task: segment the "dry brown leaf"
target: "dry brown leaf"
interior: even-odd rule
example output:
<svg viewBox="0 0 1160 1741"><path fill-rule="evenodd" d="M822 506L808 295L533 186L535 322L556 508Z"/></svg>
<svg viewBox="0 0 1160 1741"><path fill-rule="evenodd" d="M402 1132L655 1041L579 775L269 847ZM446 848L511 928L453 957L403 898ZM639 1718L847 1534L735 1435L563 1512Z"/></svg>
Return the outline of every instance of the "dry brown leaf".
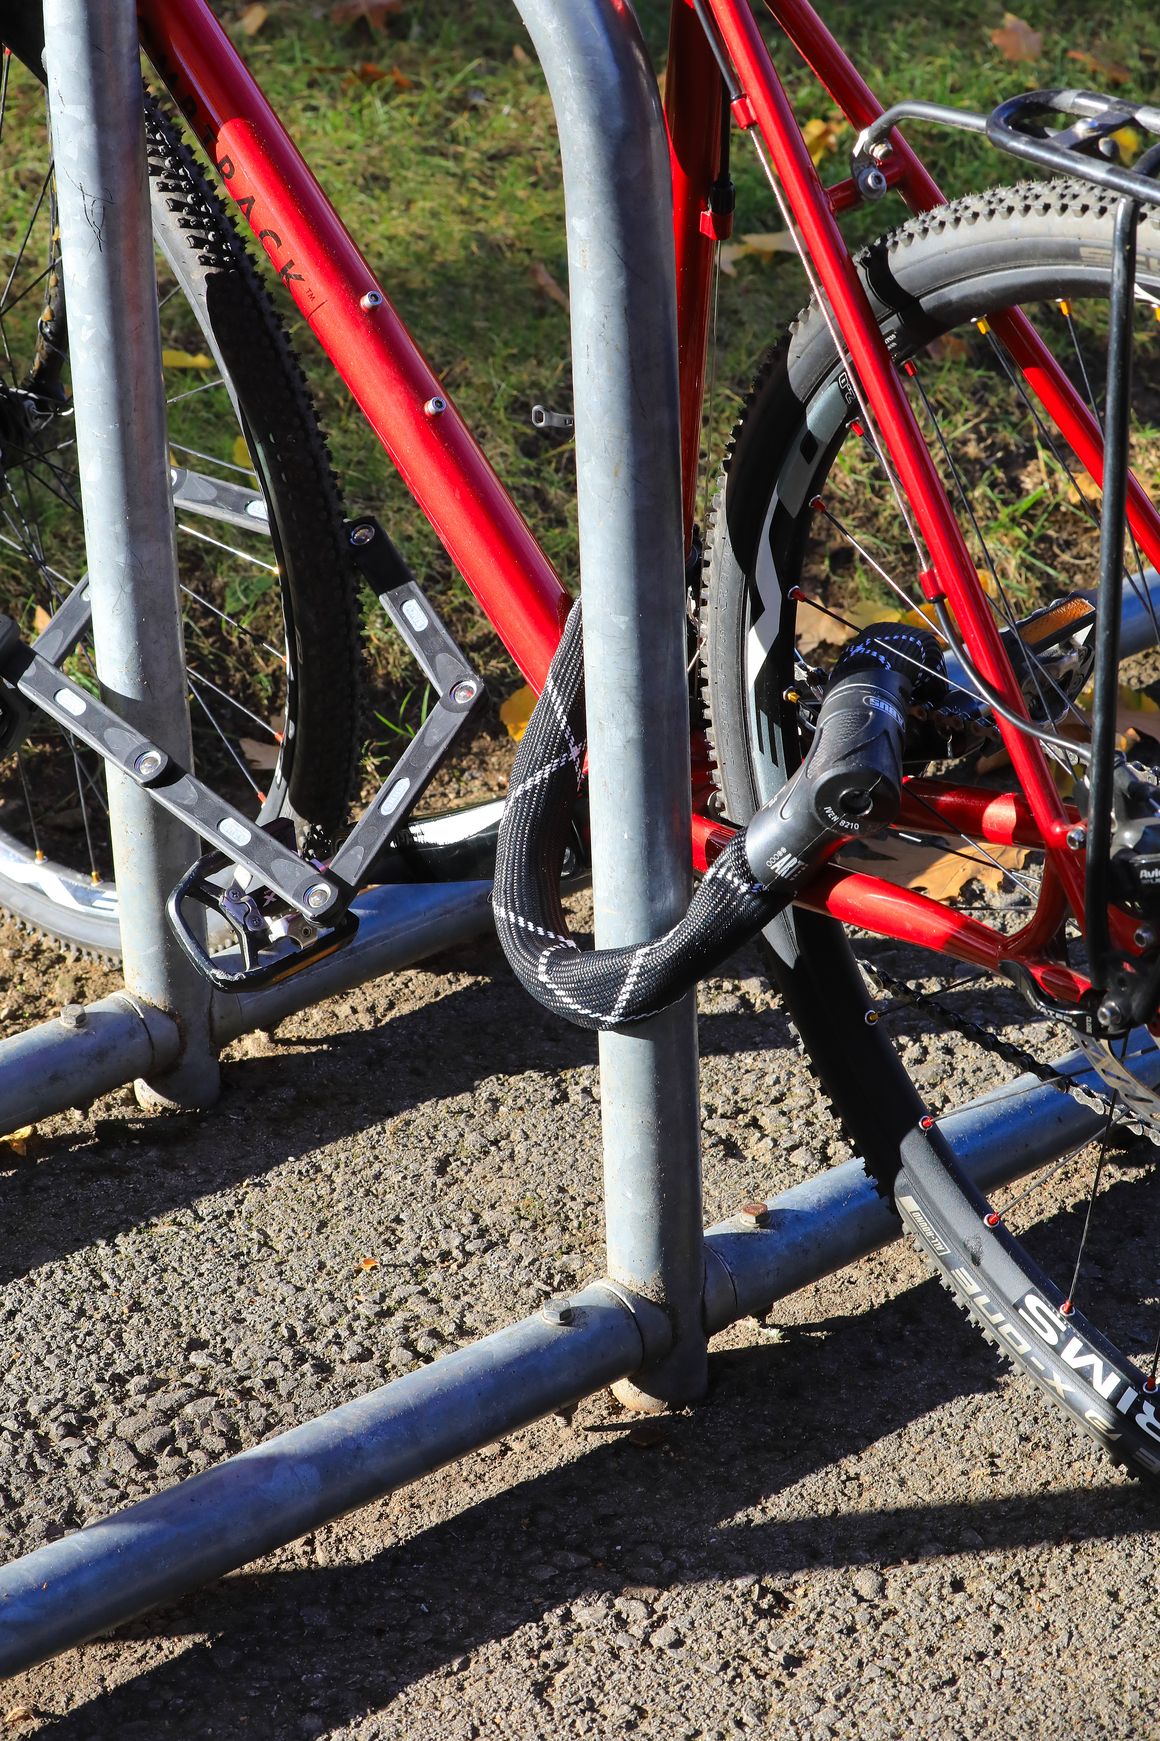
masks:
<svg viewBox="0 0 1160 1741"><path fill-rule="evenodd" d="M51 621L50 613L42 605L37 604L35 608L33 622L37 635L42 634L48 627Z"/></svg>
<svg viewBox="0 0 1160 1741"><path fill-rule="evenodd" d="M1003 24L990 32L990 42L999 49L1004 58L1012 62L1035 61L1041 57L1044 34L1031 28L1026 21L1008 12L1004 14Z"/></svg>
<svg viewBox="0 0 1160 1741"><path fill-rule="evenodd" d="M273 770L277 765L280 747L274 743L258 740L242 736L238 741L246 761L254 768L261 770Z"/></svg>
<svg viewBox="0 0 1160 1741"><path fill-rule="evenodd" d="M792 234L788 231L750 233L740 236L736 240L720 245L720 269L731 276L735 273L737 260L750 255L771 256L782 253L795 253L796 249Z"/></svg>
<svg viewBox="0 0 1160 1741"><path fill-rule="evenodd" d="M538 288L567 312L570 306L567 294L543 263L535 263L531 269L531 277Z"/></svg>
<svg viewBox="0 0 1160 1741"><path fill-rule="evenodd" d="M801 132L815 167L819 167L823 159L837 148L837 143L845 127L845 124L840 117L827 119L819 118L808 119L802 126Z"/></svg>
<svg viewBox="0 0 1160 1741"><path fill-rule="evenodd" d="M380 82L388 76L387 69L373 62L366 61L356 63L346 70L343 80L344 88L351 89L358 85L370 86Z"/></svg>
<svg viewBox="0 0 1160 1741"><path fill-rule="evenodd" d="M983 856L984 849L963 845L961 854L891 838L882 842L875 841L870 848L874 855L867 868L891 881L921 892L938 901L952 900L974 881L991 890L1000 890L1006 880L1005 869L1019 870L1028 856L1023 848L988 844L985 850L998 864ZM880 859L889 859L889 866L881 864Z"/></svg>
<svg viewBox="0 0 1160 1741"><path fill-rule="evenodd" d="M384 67L375 62L363 61L344 70L343 89L352 90L358 86L371 86L389 79L398 89L412 89L412 80L396 66Z"/></svg>
<svg viewBox="0 0 1160 1741"><path fill-rule="evenodd" d="M372 30L383 30L389 16L398 14L402 9L402 0L338 0L330 9L330 20L336 24L353 24L364 20Z"/></svg>
<svg viewBox="0 0 1160 1741"><path fill-rule="evenodd" d="M372 1257L364 1257L360 1259L359 1268L364 1271L370 1271L379 1267L379 1259Z"/></svg>
<svg viewBox="0 0 1160 1741"><path fill-rule="evenodd" d="M925 347L926 353L933 361L940 362L946 360L956 362L964 361L969 354L970 346L966 337L957 332L950 332L933 340Z"/></svg>
<svg viewBox="0 0 1160 1741"><path fill-rule="evenodd" d="M37 1717L38 1713L34 1707L26 1705L19 1705L10 1708L4 1713L3 1722L6 1727L13 1727L19 1724L33 1720Z"/></svg>
<svg viewBox="0 0 1160 1741"><path fill-rule="evenodd" d="M0 1139L0 1147L8 1148L18 1156L24 1157L28 1154L31 1141L35 1132L35 1125L27 1125L12 1132Z"/></svg>
<svg viewBox="0 0 1160 1741"><path fill-rule="evenodd" d="M1102 493L1100 487L1086 470L1077 469L1072 472L1073 482L1068 486L1068 501L1077 506L1084 500L1091 502L1099 502Z"/></svg>
<svg viewBox="0 0 1160 1741"><path fill-rule="evenodd" d="M531 64L531 58L523 47L518 43L513 46L511 54L511 58L514 63L521 66L526 66Z"/></svg>
<svg viewBox="0 0 1160 1741"><path fill-rule="evenodd" d="M258 33L268 18L268 8L261 4L251 4L244 7L237 20L238 27L242 34L248 37L252 37Z"/></svg>
<svg viewBox="0 0 1160 1741"><path fill-rule="evenodd" d="M1117 86L1129 83L1130 75L1129 70L1118 63L1103 59L1094 52L1078 49L1068 49L1066 58L1076 61L1088 71L1096 75L1104 82Z"/></svg>
<svg viewBox="0 0 1160 1741"><path fill-rule="evenodd" d="M854 637L856 630L839 621L807 602L801 601L797 606L795 637L796 646L803 655L809 656L823 646L834 647L843 645Z"/></svg>

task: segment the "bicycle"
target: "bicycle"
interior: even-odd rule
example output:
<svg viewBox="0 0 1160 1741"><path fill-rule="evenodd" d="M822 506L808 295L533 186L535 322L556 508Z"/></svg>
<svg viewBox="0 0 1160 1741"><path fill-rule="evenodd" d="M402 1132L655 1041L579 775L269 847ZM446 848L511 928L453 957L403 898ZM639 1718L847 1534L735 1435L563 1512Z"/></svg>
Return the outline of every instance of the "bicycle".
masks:
<svg viewBox="0 0 1160 1741"><path fill-rule="evenodd" d="M818 863L803 861L792 908L765 918L781 990L807 1051L868 1167L966 1310L1087 1432L1137 1470L1160 1470L1160 1423L1152 1402L1158 1354L1130 1309L1117 1342L1080 1310L1087 1229L1059 1287L1040 1271L997 1209L966 1183L888 1037L846 931L934 949L995 984L995 1021L1007 1021L1019 993L1039 1026L1078 1035L1105 1082L1108 1126L1124 1106L1154 1130L1160 1102L1148 1084L1148 1047L1133 1031L1153 1019L1157 947L1151 919L1156 774L1145 742L1114 782L1110 743L1120 624L1124 649L1156 644L1160 522L1145 489L1109 460L1104 499L1123 491L1132 549L1103 559L1113 594L1128 568L1127 608L1100 615L1080 585L1045 601L1019 594L1019 565L1056 536L1045 513L1000 551L937 414L921 353L937 339L965 374L981 357L1028 413L1036 448L1058 465L1092 531L1084 557L1067 557L1089 581L1103 518L1093 509L1105 472L1083 309L1101 340L1118 264L1112 206L1126 200L1137 254L1129 287L1150 313L1160 307L1160 237L1149 156L1130 172L1097 155L1126 126L1155 131L1159 117L1148 106L1057 92L997 113L990 130L1040 161L1077 168L1074 184L1040 184L949 206L806 0L770 5L776 21L859 131L851 175L827 193L745 0L675 0L670 41L669 117L680 316L685 545L697 573L696 484L714 252L730 228L729 123L755 144L788 228L800 241L817 295L784 348L766 367L734 441L707 538L707 572L699 602L707 735L718 794L694 823L694 855L708 882L753 816L779 797L824 722L832 676L807 654L797 654L797 605L821 596L834 535L892 589L900 588L926 655L901 654L894 687L870 711L894 723L897 809L844 816ZM199 393L180 399L191 434L173 468L175 502L203 544L200 516L227 525L245 551L265 520L274 540L283 628L267 615L270 600L237 602L191 587L202 627L186 641L214 650L205 626L266 650L267 671L245 671L242 710L277 752L265 790L206 697L220 686L194 666L194 708L214 749L183 812L198 823L203 792L250 794L260 824L292 820L296 835L235 820L234 859L221 849L191 868L172 905L194 901L228 921L242 940L230 984L307 965L322 950L342 947L346 891L390 872L393 842L415 799L478 698L474 677L444 642L420 644L445 696L465 685L415 752L414 783L337 848L355 762L354 603L341 577L354 556L404 626L412 581L373 522L344 523L323 448L275 315L208 185L158 109L149 110L159 240L193 316L176 329L174 350L189 353L199 334L234 386L245 457L203 458ZM519 668L538 689L555 657L569 598L203 0L143 0L142 42L230 195L298 302ZM113 948L115 901L84 800L91 767L68 745L44 763L52 820L0 845L0 904L91 949ZM27 485L73 495L60 470L67 318L52 255L20 293L48 284L28 362L5 388L6 435ZM49 585L40 620L30 598L24 631L51 638L10 685L7 750L25 735L16 690L76 732L60 693L97 699L86 662L81 589L41 549L42 509L16 528ZM1012 881L1013 900L976 918L973 885L942 901L871 872L857 836L884 821L896 841L963 838L969 861ZM837 228L836 215L897 188L925 215L869 250L855 270ZM1030 301L1057 307L1081 374L1079 392L1019 308ZM871 958L870 981L961 1031L953 1006ZM54 865L62 809L79 790L89 869ZM1073 780L1077 763L1106 769L1087 823L1059 791L1050 759ZM989 1056L1044 1071L1029 1048L983 1033ZM221 877L239 863L276 899L258 903ZM1033 509L1052 499L1048 482L1028 484L1017 458L1005 464ZM1014 784L988 784L979 762L1009 758ZM1092 973L1075 952L1085 912L1094 929ZM869 660L890 630L864 627L852 643ZM1080 700L1097 663L1094 742ZM189 927L185 941L208 975L220 972ZM1089 1208L1107 1172L1107 1132L1093 1174ZM930 667L932 686L916 691L906 659ZM162 774L135 745L136 771L146 783ZM38 181L51 237L51 174Z"/></svg>

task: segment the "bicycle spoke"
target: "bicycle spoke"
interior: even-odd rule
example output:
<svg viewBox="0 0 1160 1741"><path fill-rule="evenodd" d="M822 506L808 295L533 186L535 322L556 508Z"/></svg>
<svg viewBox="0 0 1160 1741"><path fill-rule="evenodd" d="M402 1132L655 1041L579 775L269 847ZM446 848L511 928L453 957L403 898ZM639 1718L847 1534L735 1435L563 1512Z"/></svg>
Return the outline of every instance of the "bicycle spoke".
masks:
<svg viewBox="0 0 1160 1741"><path fill-rule="evenodd" d="M239 559L274 575L278 573L277 566L261 560L251 554L212 537L196 528L179 522L177 529Z"/></svg>
<svg viewBox="0 0 1160 1741"><path fill-rule="evenodd" d="M1080 1276L1083 1257L1090 1232L1093 1208L1097 1198L1118 1099L1117 1094L1113 1093L1109 1105L1107 1118L1100 1140L1100 1145L1091 1188L1088 1198L1080 1242L1067 1295L1060 1309L1064 1315L1070 1315L1074 1308Z"/></svg>
<svg viewBox="0 0 1160 1741"><path fill-rule="evenodd" d="M885 583L906 606L908 610L920 616L924 615L920 602L916 600L885 570L829 508L821 496L815 496L810 504L811 508L832 524ZM936 625L929 625L931 633L941 639Z"/></svg>
<svg viewBox="0 0 1160 1741"><path fill-rule="evenodd" d="M261 791L245 763L226 735L196 687L190 685L189 694L203 710L212 728L260 802L264 802L266 794Z"/></svg>

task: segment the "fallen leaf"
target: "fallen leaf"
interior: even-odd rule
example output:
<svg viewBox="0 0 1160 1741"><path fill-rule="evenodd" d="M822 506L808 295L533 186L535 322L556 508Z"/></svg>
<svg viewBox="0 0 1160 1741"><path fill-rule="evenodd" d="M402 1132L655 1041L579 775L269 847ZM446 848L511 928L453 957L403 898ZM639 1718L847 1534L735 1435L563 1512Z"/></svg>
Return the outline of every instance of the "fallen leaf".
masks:
<svg viewBox="0 0 1160 1741"><path fill-rule="evenodd" d="M20 1705L12 1707L4 1713L3 1721L5 1726L9 1727L35 1719L38 1714L35 1708L27 1705Z"/></svg>
<svg viewBox="0 0 1160 1741"><path fill-rule="evenodd" d="M48 627L51 621L50 613L42 605L35 606L33 621L35 630L38 635L43 633Z"/></svg>
<svg viewBox="0 0 1160 1741"><path fill-rule="evenodd" d="M732 275L737 260L749 255L770 256L782 253L796 254L796 247L792 233L787 230L774 232L744 234L732 242L722 245L720 251L721 270Z"/></svg>
<svg viewBox="0 0 1160 1741"><path fill-rule="evenodd" d="M838 141L846 125L841 118L815 118L807 120L802 126L801 132L814 165L818 167L826 156L836 150Z"/></svg>
<svg viewBox="0 0 1160 1741"><path fill-rule="evenodd" d="M500 705L499 716L509 735L516 743L521 740L537 698L535 692L530 686L524 685L510 696Z"/></svg>
<svg viewBox="0 0 1160 1741"><path fill-rule="evenodd" d="M279 745L242 736L238 740L239 746L251 767L261 770L272 770L277 766L279 754Z"/></svg>
<svg viewBox="0 0 1160 1741"><path fill-rule="evenodd" d="M840 646L854 638L856 630L839 621L805 601L797 603L795 634L795 643L801 654L809 656L823 646L834 647Z"/></svg>
<svg viewBox="0 0 1160 1741"><path fill-rule="evenodd" d="M863 629L877 623L902 621L907 614L901 607L892 602L884 603L880 600L857 601L844 609L842 613L856 628Z"/></svg>
<svg viewBox="0 0 1160 1741"><path fill-rule="evenodd" d="M268 8L261 4L250 4L245 7L239 16L237 22L238 27L242 34L248 37L255 36L265 23L268 16Z"/></svg>
<svg viewBox="0 0 1160 1741"><path fill-rule="evenodd" d="M542 292L568 312L570 306L568 295L544 264L536 262L531 269L532 280Z"/></svg>
<svg viewBox="0 0 1160 1741"><path fill-rule="evenodd" d="M1003 24L990 32L990 42L999 49L1004 58L1012 62L1035 61L1041 57L1043 42L1043 34L1032 29L1026 21L1008 12L1004 14Z"/></svg>
<svg viewBox="0 0 1160 1741"><path fill-rule="evenodd" d="M359 62L347 69L343 82L345 88L350 88L359 84L369 86L381 81L388 76L386 69L373 62Z"/></svg>
<svg viewBox="0 0 1160 1741"><path fill-rule="evenodd" d="M399 13L402 9L402 0L338 0L330 9L330 20L336 24L352 24L364 20L372 30L384 30L388 17Z"/></svg>
<svg viewBox="0 0 1160 1741"><path fill-rule="evenodd" d="M1130 75L1129 70L1118 63L1101 59L1097 54L1086 50L1072 49L1067 51L1066 58L1076 61L1088 71L1094 73L1103 81L1117 86L1129 83Z"/></svg>
<svg viewBox="0 0 1160 1741"><path fill-rule="evenodd" d="M513 46L511 54L511 58L514 63L521 66L526 66L531 64L531 58L523 47L518 43Z"/></svg>
<svg viewBox="0 0 1160 1741"><path fill-rule="evenodd" d="M232 452L233 463L253 473L253 463L249 448L244 438L239 435L234 440Z"/></svg>
<svg viewBox="0 0 1160 1741"><path fill-rule="evenodd" d="M1116 714L1116 748L1128 751L1140 737L1160 738L1160 705L1145 691L1121 683L1118 687ZM1076 705L1090 725L1090 711L1094 697L1093 685L1088 685L1077 699ZM1065 735L1084 736L1072 715L1059 727Z"/></svg>
<svg viewBox="0 0 1160 1741"><path fill-rule="evenodd" d="M357 86L372 86L385 80L390 80L398 89L412 89L412 80L396 66L387 68L373 62L359 62L346 70L343 82L343 89L353 89Z"/></svg>
<svg viewBox="0 0 1160 1741"><path fill-rule="evenodd" d="M938 846L926 846L888 836L887 840L871 842L869 865L864 858L859 860L861 866L938 901L952 900L974 881L996 892L1008 881L1005 871L1021 869L1028 854L1024 848L988 844L984 850L991 858L983 857L984 849L963 845L962 852L948 852Z"/></svg>
<svg viewBox="0 0 1160 1741"><path fill-rule="evenodd" d="M1132 164L1140 153L1143 143L1141 134L1131 126L1126 126L1109 135L1119 148L1122 161L1128 164Z"/></svg>
<svg viewBox="0 0 1160 1741"><path fill-rule="evenodd" d="M379 1260L373 1257L364 1257L360 1259L359 1268L364 1271L369 1271L373 1270L379 1266Z"/></svg>
<svg viewBox="0 0 1160 1741"><path fill-rule="evenodd" d="M970 347L969 342L963 334L953 331L932 340L925 348L927 355L935 362L947 361L960 362L968 358Z"/></svg>
<svg viewBox="0 0 1160 1741"><path fill-rule="evenodd" d="M1080 505L1081 501L1098 502L1102 493L1100 487L1087 471L1081 469L1077 469L1072 472L1072 481L1069 485L1067 493L1068 499L1073 505Z"/></svg>
<svg viewBox="0 0 1160 1741"><path fill-rule="evenodd" d="M178 370L209 370L215 366L212 358L202 353L191 353L183 349L163 349L163 367Z"/></svg>
<svg viewBox="0 0 1160 1741"><path fill-rule="evenodd" d="M35 1125L27 1125L12 1132L0 1139L0 1144L10 1149L18 1156L23 1157L28 1154L30 1143L35 1131Z"/></svg>

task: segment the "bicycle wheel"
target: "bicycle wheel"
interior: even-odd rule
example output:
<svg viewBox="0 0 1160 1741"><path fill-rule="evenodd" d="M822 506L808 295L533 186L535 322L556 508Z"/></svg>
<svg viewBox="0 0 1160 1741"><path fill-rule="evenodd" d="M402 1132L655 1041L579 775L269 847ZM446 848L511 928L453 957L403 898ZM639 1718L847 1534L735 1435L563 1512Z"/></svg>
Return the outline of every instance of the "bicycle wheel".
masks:
<svg viewBox="0 0 1160 1741"><path fill-rule="evenodd" d="M289 813L300 831L326 834L342 823L355 771L358 742L357 609L343 538L341 508L306 387L273 304L218 200L169 121L151 101L146 106L148 156L194 756L200 776L263 821ZM5 194L0 213L0 606L32 638L84 572L84 545L74 461L68 346L43 89L7 52L0 77L0 156ZM101 762L66 734L39 720L18 754L0 763L0 906L30 926L86 951L114 957L120 944ZM79 682L96 685L92 646L85 640L65 667Z"/></svg>
<svg viewBox="0 0 1160 1741"><path fill-rule="evenodd" d="M1149 1253L1157 1209L1148 1147L1112 1157L1107 1139L1027 1191L1013 1188L987 1203L960 1174L939 1131L939 1077L971 1077L974 1094L1077 1044L1067 1025L1026 1004L1006 977L928 956L797 908L766 932L771 964L808 1056L854 1145L961 1303L992 1338L1114 1455L1151 1474L1160 1470L1160 1420L1153 1408L1160 1329L1160 1285ZM984 315L1022 304L1096 410L1101 409L1111 235L1110 204L1076 184L1052 182L972 197L911 222L865 251L858 266L1004 630L1050 601L1096 583L1099 494L1056 432L1042 421ZM827 655L798 645L804 630L791 588L828 610L866 622L897 602L891 582L919 604L916 551L818 307L807 309L758 379L732 443L715 503L701 612L704 694L723 813L742 824L798 764ZM1010 933L1044 896L1040 853L1009 853L948 827L936 783L1013 786L979 704L952 692L927 769L931 822L845 852L839 863L909 887L934 888L964 927L973 919ZM1150 486L1160 483L1160 225L1153 209L1141 224L1132 463ZM1029 700L1081 731L1088 627L1027 658ZM1160 755L1137 697L1132 753L1155 766ZM1160 674L1160 659L1144 652L1124 669L1137 686ZM1160 1129L1157 1095L1142 1089L1137 1115L1148 1130ZM1040 1228L1031 1225L1037 1200L1052 1211ZM1123 1101L1110 1083L1105 1098L1113 1115Z"/></svg>

